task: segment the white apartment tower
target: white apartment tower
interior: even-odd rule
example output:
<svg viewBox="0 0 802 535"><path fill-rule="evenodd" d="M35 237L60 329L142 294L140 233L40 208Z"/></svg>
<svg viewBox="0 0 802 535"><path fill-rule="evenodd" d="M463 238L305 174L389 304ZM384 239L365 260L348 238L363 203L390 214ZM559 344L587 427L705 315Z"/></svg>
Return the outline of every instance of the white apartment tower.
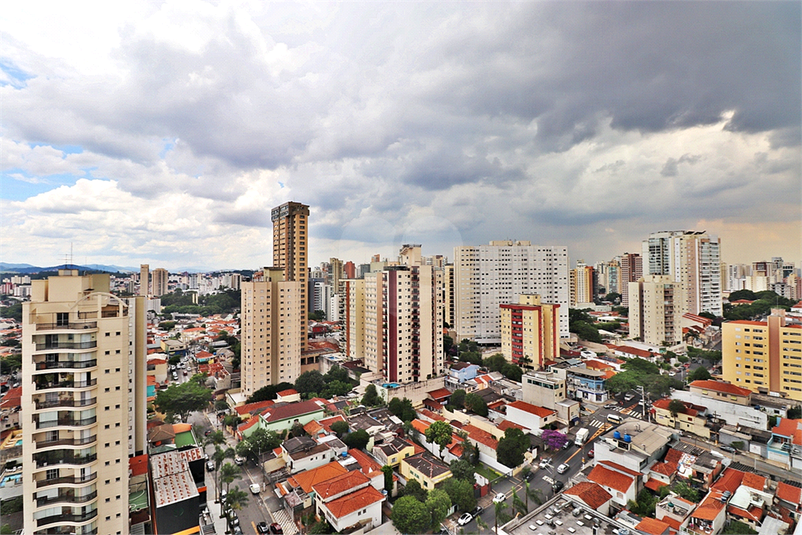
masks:
<svg viewBox="0 0 802 535"><path fill-rule="evenodd" d="M284 268L270 267L254 274L253 280L241 282L241 389L244 395L249 396L264 386L287 382L293 383L301 373L301 335L305 338L306 332L300 321L299 309L306 311L303 299L305 283L284 280Z"/></svg>
<svg viewBox="0 0 802 535"><path fill-rule="evenodd" d="M639 338L644 342L656 345L660 345L665 342L671 345L682 342L682 315L681 304L684 300L681 284L677 283L668 275L645 275L640 281L629 283L629 335L633 338Z"/></svg>
<svg viewBox="0 0 802 535"><path fill-rule="evenodd" d="M501 322L500 305L516 303L521 294L539 294L544 302L559 305L559 334L562 339L569 336L568 316L569 300L569 268L567 246L536 246L527 241L492 241L489 245L454 247L454 326L459 339L468 338L484 344L501 344Z"/></svg>
<svg viewBox="0 0 802 535"><path fill-rule="evenodd" d="M111 294L109 274L79 276L77 270L64 269L56 276L34 281L31 301L23 304L23 337L22 396L24 532L36 535L64 533L112 535L128 533L129 457L143 453L146 446L146 370L145 309L143 296L124 300Z"/></svg>
<svg viewBox="0 0 802 535"><path fill-rule="evenodd" d="M644 275L667 275L682 286L685 301L680 303L683 313L697 314L706 312L719 316L723 315L721 294L720 241L716 236L710 236L704 231L662 231L651 234L648 239L643 241L642 249L644 261L643 269Z"/></svg>

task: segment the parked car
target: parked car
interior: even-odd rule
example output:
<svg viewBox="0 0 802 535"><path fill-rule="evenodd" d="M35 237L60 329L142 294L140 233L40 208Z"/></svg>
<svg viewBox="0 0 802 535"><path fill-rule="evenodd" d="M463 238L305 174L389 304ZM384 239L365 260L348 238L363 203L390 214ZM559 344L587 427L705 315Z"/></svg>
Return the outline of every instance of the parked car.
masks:
<svg viewBox="0 0 802 535"><path fill-rule="evenodd" d="M238 455L236 455L234 459L235 463L238 465L243 465L245 462L245 458L241 457Z"/></svg>
<svg viewBox="0 0 802 535"><path fill-rule="evenodd" d="M473 516L471 513L467 512L460 516L460 517L457 522L459 526L464 526L471 522L473 520Z"/></svg>
<svg viewBox="0 0 802 535"><path fill-rule="evenodd" d="M506 499L506 495L503 493L498 493L493 499L493 503L497 503L504 502Z"/></svg>
<svg viewBox="0 0 802 535"><path fill-rule="evenodd" d="M260 493L261 492L261 488L259 484L258 483L254 483L249 486L251 492L256 495Z"/></svg>
<svg viewBox="0 0 802 535"><path fill-rule="evenodd" d="M280 524L276 523L272 523L270 526L270 532L276 535L282 535L283 533L283 529Z"/></svg>
<svg viewBox="0 0 802 535"><path fill-rule="evenodd" d="M555 494L564 488L564 483L560 481L555 481L552 485L552 489Z"/></svg>
<svg viewBox="0 0 802 535"><path fill-rule="evenodd" d="M608 403L603 406L604 409L606 409L610 410L618 408L619 405L616 403Z"/></svg>
<svg viewBox="0 0 802 535"><path fill-rule="evenodd" d="M539 464L539 468L541 469L545 469L549 467L551 464L551 463L550 459L542 459Z"/></svg>
<svg viewBox="0 0 802 535"><path fill-rule="evenodd" d="M206 462L206 470L209 472L211 472L215 470L215 465L213 461L211 460L210 460Z"/></svg>
<svg viewBox="0 0 802 535"><path fill-rule="evenodd" d="M562 464L557 467L557 471L559 474L563 474L567 472L570 468L569 464L565 463Z"/></svg>
<svg viewBox="0 0 802 535"><path fill-rule="evenodd" d="M474 518L475 517L480 515L483 511L482 507L478 506L471 512L471 514Z"/></svg>
<svg viewBox="0 0 802 535"><path fill-rule="evenodd" d="M719 448L720 449L723 451L731 453L736 453L737 451L734 447L727 445L720 445Z"/></svg>
<svg viewBox="0 0 802 535"><path fill-rule="evenodd" d="M594 449L589 449L587 453L588 457L592 459L593 458L594 458L595 453Z"/></svg>
<svg viewBox="0 0 802 535"><path fill-rule="evenodd" d="M269 530L268 525L265 521L261 521L256 524L257 532L261 535L265 535L269 533Z"/></svg>

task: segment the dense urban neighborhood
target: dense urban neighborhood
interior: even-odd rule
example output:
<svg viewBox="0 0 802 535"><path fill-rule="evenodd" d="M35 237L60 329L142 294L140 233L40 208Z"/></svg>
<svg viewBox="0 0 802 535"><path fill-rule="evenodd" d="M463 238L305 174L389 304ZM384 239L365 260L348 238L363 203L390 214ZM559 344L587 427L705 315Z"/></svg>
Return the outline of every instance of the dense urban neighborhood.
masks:
<svg viewBox="0 0 802 535"><path fill-rule="evenodd" d="M512 240L455 249L453 259L423 256L421 244L404 244L397 259L375 257L363 265L337 259L309 268L305 249L308 206L290 202L273 210L274 256L271 268L213 273L172 273L143 264L138 272L102 273L71 265L3 275L0 491L3 532L50 533L286 533L495 533L551 535L650 535L799 534L802 523L802 281L798 267L780 258L744 265L722 264L718 238L698 231L656 232L645 239L641 253L625 253L593 266L569 261L567 248Z"/></svg>

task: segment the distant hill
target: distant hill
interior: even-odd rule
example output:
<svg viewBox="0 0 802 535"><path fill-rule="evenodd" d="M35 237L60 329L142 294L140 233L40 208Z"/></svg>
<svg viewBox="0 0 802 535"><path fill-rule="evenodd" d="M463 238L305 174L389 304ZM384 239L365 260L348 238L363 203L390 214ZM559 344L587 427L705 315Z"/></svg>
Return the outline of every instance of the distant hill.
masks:
<svg viewBox="0 0 802 535"><path fill-rule="evenodd" d="M0 262L0 272L10 272L24 274L28 274L42 272L54 272L65 268L65 264L54 266L44 267L34 266L27 264L19 264ZM127 273L133 273L138 272L138 268L125 267L110 265L95 264L90 266L74 265L68 266L72 269L77 269L81 271L100 271L114 273L120 272Z"/></svg>

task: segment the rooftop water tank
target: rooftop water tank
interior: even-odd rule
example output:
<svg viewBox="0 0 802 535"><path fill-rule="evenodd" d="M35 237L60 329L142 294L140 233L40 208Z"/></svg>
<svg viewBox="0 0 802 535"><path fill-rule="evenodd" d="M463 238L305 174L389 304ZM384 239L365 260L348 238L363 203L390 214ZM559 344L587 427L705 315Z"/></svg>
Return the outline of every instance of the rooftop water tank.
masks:
<svg viewBox="0 0 802 535"><path fill-rule="evenodd" d="M619 440L621 439L621 436L620 431L616 430L614 432L614 439Z"/></svg>
<svg viewBox="0 0 802 535"><path fill-rule="evenodd" d="M624 438L625 443L630 443L632 439L631 435L625 433Z"/></svg>

